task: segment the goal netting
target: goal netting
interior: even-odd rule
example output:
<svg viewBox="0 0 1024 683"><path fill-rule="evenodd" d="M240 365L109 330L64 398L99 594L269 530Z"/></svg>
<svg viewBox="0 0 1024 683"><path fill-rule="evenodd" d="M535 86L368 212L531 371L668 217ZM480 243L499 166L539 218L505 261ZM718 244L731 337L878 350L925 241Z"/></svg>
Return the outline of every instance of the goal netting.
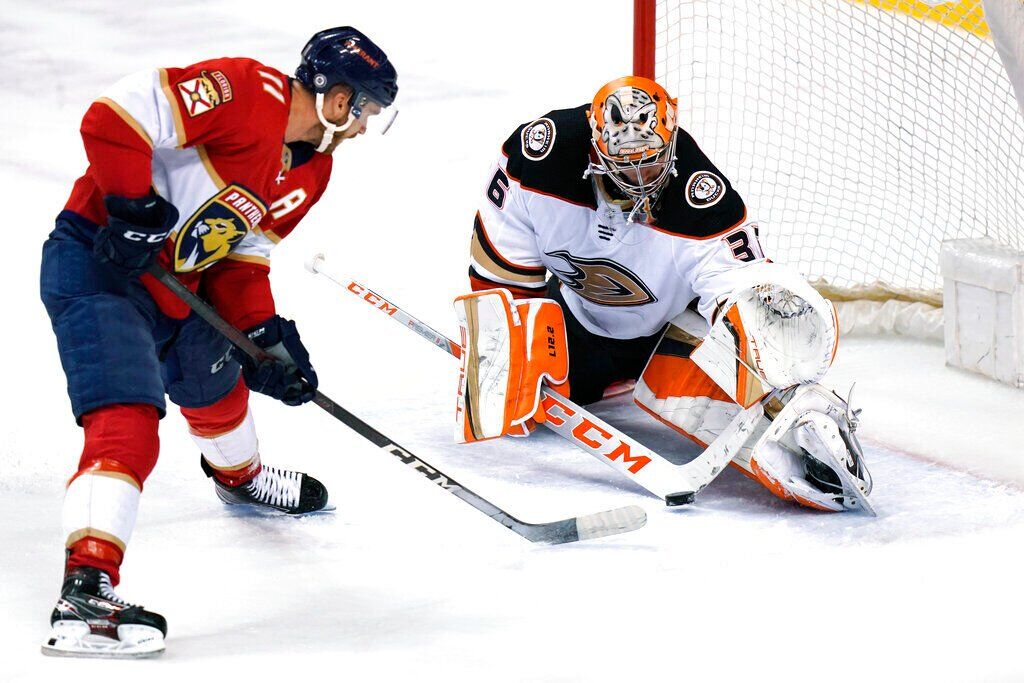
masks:
<svg viewBox="0 0 1024 683"><path fill-rule="evenodd" d="M794 265L834 298L919 301L941 306L940 245L944 239L986 236L1020 249L1024 243L1024 117L1004 65L994 43L979 0L933 6L901 0L657 0L653 40L655 77L679 98L679 120L745 197L750 217L760 220L767 254ZM1009 27L1011 48L1024 40L1022 26ZM1010 13L1021 14L1021 0L986 0L1013 3Z"/></svg>

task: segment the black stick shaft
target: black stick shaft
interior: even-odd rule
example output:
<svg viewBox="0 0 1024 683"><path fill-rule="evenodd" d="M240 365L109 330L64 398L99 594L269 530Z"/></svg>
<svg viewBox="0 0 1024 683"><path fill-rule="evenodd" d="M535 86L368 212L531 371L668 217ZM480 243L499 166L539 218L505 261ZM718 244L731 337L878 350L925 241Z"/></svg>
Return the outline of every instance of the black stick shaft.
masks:
<svg viewBox="0 0 1024 683"><path fill-rule="evenodd" d="M423 461L347 410L318 390L313 400L316 405L377 446L385 450L441 487L512 530L524 535L516 526L529 526L463 486L450 477ZM183 301L197 314L247 355L256 359L268 358L268 354L244 334L221 317L213 307L186 287L169 272L155 263L148 271Z"/></svg>

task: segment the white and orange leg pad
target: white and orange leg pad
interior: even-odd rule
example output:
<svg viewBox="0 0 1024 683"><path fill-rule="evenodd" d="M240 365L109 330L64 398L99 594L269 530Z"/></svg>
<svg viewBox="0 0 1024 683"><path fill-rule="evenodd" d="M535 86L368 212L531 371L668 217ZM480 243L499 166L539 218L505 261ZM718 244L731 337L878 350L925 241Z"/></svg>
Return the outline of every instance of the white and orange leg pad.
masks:
<svg viewBox="0 0 1024 683"><path fill-rule="evenodd" d="M872 480L864 461L862 449L856 436L857 416L847 403L833 392L817 384L806 384L774 394L766 409L770 413L777 411L768 427L750 448L745 467L750 474L780 498L797 502L805 506L828 511L863 510L874 515L874 511L867 498L872 488Z"/></svg>
<svg viewBox="0 0 1024 683"><path fill-rule="evenodd" d="M454 306L459 323L463 351L459 376L455 436L456 442L467 443L513 434L522 435L528 433L530 421L543 422L546 416L539 400L543 381L564 395L568 394L568 354L564 316L558 302L546 299L515 300L507 288L476 292L455 298Z"/></svg>
<svg viewBox="0 0 1024 683"><path fill-rule="evenodd" d="M79 542L95 539L114 546L116 550L110 549L116 556L114 566L118 565L132 534L136 519L141 492L141 485L129 470L118 462L100 460L92 468L80 471L68 484L63 502L62 526L66 547L70 548Z"/></svg>
<svg viewBox="0 0 1024 683"><path fill-rule="evenodd" d="M690 356L731 398L744 407L748 407L774 389L816 382L822 378L834 359L838 342L838 324L834 308L794 270L780 264L765 262L744 267L744 282L723 302L713 326Z"/></svg>
<svg viewBox="0 0 1024 683"><path fill-rule="evenodd" d="M644 369L634 389L634 402L654 417L704 447L714 441L743 409L699 367L690 358L697 340L671 324Z"/></svg>

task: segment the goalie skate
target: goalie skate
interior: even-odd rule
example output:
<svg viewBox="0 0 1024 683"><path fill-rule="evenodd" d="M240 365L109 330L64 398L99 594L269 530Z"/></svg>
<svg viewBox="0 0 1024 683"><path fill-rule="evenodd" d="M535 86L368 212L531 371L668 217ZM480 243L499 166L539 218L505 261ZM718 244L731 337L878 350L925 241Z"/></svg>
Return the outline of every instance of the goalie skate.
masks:
<svg viewBox="0 0 1024 683"><path fill-rule="evenodd" d="M328 493L324 485L316 479L304 473L263 465L257 475L249 482L236 486L230 486L222 482L214 475L214 471L203 458L200 463L204 471L214 481L216 494L221 501L229 505L247 505L276 510L289 514L296 515L335 509L328 506Z"/></svg>
<svg viewBox="0 0 1024 683"><path fill-rule="evenodd" d="M57 656L99 658L142 658L158 656L164 652L164 639L167 629L166 620L160 615L124 601L115 593L107 574L92 567L79 567L68 574L62 587L61 595L51 616L51 631L41 649L44 655Z"/></svg>

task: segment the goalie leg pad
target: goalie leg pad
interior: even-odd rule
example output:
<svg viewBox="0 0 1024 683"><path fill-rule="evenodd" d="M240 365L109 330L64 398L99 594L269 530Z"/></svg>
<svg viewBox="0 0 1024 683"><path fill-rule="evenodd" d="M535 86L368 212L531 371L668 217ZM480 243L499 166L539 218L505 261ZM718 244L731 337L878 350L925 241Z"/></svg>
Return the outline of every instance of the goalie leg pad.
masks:
<svg viewBox="0 0 1024 683"><path fill-rule="evenodd" d="M694 348L690 338L680 333L679 329L671 325L648 362L634 390L634 402L649 414L704 447L716 439L741 411L741 407L728 395L699 367L688 357Z"/></svg>
<svg viewBox="0 0 1024 683"><path fill-rule="evenodd" d="M514 432L521 433L528 420L544 421L544 411L540 404L541 383L545 381L561 393L568 395L568 355L564 317L560 305L549 299L531 299L515 301L507 289L479 291L458 297L453 304L459 321L463 350L458 389L455 438L457 442L466 443L499 437Z"/></svg>
<svg viewBox="0 0 1024 683"><path fill-rule="evenodd" d="M780 399L786 404L775 416L770 426L753 446L747 464L751 474L778 497L810 507L827 511L862 510L875 514L867 498L872 488L872 481L863 459L863 454L855 434L857 419L844 400L819 385L813 384L793 388L783 393Z"/></svg>

